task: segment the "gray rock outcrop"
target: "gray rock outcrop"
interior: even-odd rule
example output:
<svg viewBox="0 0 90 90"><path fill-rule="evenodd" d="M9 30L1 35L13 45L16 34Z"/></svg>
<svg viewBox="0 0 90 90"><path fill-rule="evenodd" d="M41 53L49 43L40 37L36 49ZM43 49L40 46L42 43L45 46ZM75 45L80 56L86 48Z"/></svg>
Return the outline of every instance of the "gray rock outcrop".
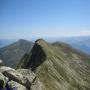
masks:
<svg viewBox="0 0 90 90"><path fill-rule="evenodd" d="M8 87L12 90L26 90L28 89L24 86L14 81L9 81L8 83Z"/></svg>
<svg viewBox="0 0 90 90"><path fill-rule="evenodd" d="M7 90L9 88L11 90L42 90L42 86L43 86L41 82L40 83L39 79L37 79L36 75L29 69L20 69L16 70L12 68L4 66L3 66L1 67L0 68L0 90Z"/></svg>
<svg viewBox="0 0 90 90"><path fill-rule="evenodd" d="M6 84L7 84L8 78L6 77L0 72L0 90L4 88L5 88Z"/></svg>

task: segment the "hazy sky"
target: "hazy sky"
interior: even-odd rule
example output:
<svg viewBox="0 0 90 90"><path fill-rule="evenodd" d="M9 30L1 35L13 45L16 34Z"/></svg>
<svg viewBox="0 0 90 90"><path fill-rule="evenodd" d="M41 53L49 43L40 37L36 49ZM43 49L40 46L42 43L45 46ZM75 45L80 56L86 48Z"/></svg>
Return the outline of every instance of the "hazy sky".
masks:
<svg viewBox="0 0 90 90"><path fill-rule="evenodd" d="M39 37L37 38L50 37L54 37L71 36L81 36L90 35L90 0L0 0L0 39L16 39L23 38L27 39L34 38Z"/></svg>

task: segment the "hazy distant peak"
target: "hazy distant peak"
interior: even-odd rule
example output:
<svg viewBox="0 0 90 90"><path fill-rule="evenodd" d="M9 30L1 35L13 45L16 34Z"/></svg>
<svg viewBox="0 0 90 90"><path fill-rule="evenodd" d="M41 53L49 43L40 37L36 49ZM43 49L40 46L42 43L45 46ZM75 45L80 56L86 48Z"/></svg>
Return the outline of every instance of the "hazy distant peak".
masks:
<svg viewBox="0 0 90 90"><path fill-rule="evenodd" d="M71 45L64 42L56 42L52 43L52 45L56 46L67 47L71 47L69 48L73 47Z"/></svg>
<svg viewBox="0 0 90 90"><path fill-rule="evenodd" d="M18 42L22 42L20 43L25 42L30 42L30 41L23 39L19 39Z"/></svg>
<svg viewBox="0 0 90 90"><path fill-rule="evenodd" d="M27 41L24 39L20 39L17 41Z"/></svg>
<svg viewBox="0 0 90 90"><path fill-rule="evenodd" d="M11 44L0 49L0 59L3 59L4 63L9 66L13 66L15 64L22 58L24 54L28 53L31 49L33 45L33 42L22 39L18 40L18 41Z"/></svg>

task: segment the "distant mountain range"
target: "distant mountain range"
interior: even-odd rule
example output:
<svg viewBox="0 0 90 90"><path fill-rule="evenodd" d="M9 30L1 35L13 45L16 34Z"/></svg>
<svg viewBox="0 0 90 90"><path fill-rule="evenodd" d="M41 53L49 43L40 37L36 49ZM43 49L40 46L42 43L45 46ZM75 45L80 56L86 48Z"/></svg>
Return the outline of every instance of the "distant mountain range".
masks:
<svg viewBox="0 0 90 90"><path fill-rule="evenodd" d="M69 38L65 38L63 41L73 46L73 48L75 48L84 52L90 55L90 36L85 36L87 37L83 36L85 37L75 37Z"/></svg>
<svg viewBox="0 0 90 90"><path fill-rule="evenodd" d="M55 41L60 42L65 42L71 45L72 46L74 46L72 47L80 50L90 55L90 36L82 36L80 37L69 37L65 38L67 37L63 38L46 38L47 41L52 43L53 42L57 42ZM13 43L17 40L0 40L0 48L4 47L11 44L12 43Z"/></svg>
<svg viewBox="0 0 90 90"><path fill-rule="evenodd" d="M0 59L2 59L6 65L10 66L14 66L14 64L16 64L24 55L30 51L33 45L33 42L21 39L19 40L14 43L13 42L15 41L11 40L8 41L6 40L3 41L2 39L0 43L2 43L4 47L0 48ZM90 55L90 37L89 36L87 37L79 37L65 38L57 39L49 40L49 39L46 41L52 41L53 42L57 41L57 43L62 43L63 42L67 43L72 46L72 47L78 49L76 50L82 51L87 54Z"/></svg>
<svg viewBox="0 0 90 90"><path fill-rule="evenodd" d="M12 44L6 46L2 48L0 48L0 59L2 59L4 63L8 66L12 66L18 62L26 52L27 54L31 49L33 45L33 42L32 42L25 40L21 39L16 42Z"/></svg>

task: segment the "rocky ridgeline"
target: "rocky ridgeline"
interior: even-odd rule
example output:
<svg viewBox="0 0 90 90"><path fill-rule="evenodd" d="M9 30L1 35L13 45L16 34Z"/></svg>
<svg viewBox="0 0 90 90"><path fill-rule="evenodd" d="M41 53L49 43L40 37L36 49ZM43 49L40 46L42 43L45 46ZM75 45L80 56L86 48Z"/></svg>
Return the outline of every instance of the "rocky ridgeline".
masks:
<svg viewBox="0 0 90 90"><path fill-rule="evenodd" d="M18 69L16 70L12 68L4 66L0 66L0 90L42 90L42 84L33 72L29 69Z"/></svg>

